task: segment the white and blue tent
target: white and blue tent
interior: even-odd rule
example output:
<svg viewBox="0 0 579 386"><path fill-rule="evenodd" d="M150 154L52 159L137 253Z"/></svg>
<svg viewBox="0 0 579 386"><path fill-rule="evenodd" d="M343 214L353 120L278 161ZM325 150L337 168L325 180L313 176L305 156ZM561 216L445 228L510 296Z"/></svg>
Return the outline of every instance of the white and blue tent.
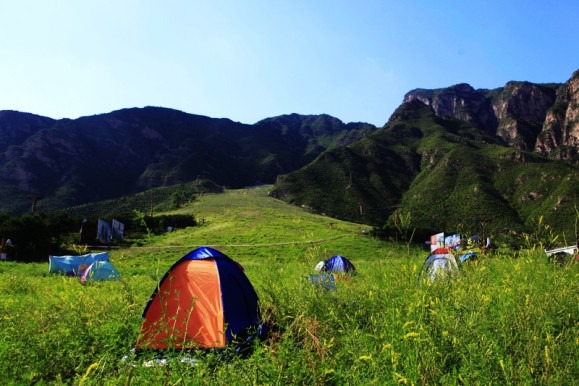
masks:
<svg viewBox="0 0 579 386"><path fill-rule="evenodd" d="M438 248L432 251L425 261L421 273L421 279L426 279L432 282L442 279L447 279L459 273L459 269L455 257L448 248Z"/></svg>

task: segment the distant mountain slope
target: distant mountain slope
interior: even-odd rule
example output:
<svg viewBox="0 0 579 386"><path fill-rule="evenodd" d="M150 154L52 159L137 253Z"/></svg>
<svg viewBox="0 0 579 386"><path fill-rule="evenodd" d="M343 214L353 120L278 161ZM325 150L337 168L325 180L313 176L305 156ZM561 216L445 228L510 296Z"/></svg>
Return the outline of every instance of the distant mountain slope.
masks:
<svg viewBox="0 0 579 386"><path fill-rule="evenodd" d="M270 118L253 125L242 124L226 119L216 119L164 108L148 107L119 110L110 113L74 119L54 120L29 114L9 111L0 112L0 195L3 199L0 210L18 213L29 209L33 197L40 198L37 209L45 210L77 205L130 194L154 187L183 183L204 177L226 187L239 187L273 182L278 174L286 173L304 166L329 147L336 143L345 143L377 128L366 124L347 124L328 116L307 116L293 115Z"/></svg>
<svg viewBox="0 0 579 386"><path fill-rule="evenodd" d="M379 226L394 227L402 220L423 231L478 232L482 226L498 234L529 232L539 215L570 240L574 239L576 211L579 194L579 70L567 82L559 84L534 84L527 82L509 82L502 88L477 90L465 83L435 90L417 89L405 94L403 103L381 129L366 123L344 123L332 116L291 114L265 119L252 125L197 115L160 107L133 108L71 120L58 120L12 111L0 111L0 211L23 213L37 202L37 210L54 210L134 194L151 188L186 183L200 179L231 188L276 182L271 195L338 218Z"/></svg>
<svg viewBox="0 0 579 386"><path fill-rule="evenodd" d="M487 230L497 235L528 231L539 216L544 215L546 223L552 224L557 231L564 232L570 241L574 239L575 206L579 200L579 172L575 164L545 158L539 154L512 146L511 138L498 134L499 120L495 127L487 125L495 119L485 113L488 103L482 95L473 97L471 88L461 85L448 90L432 92L421 91L416 94L427 95L425 104L422 97L408 97L383 128L348 146L328 150L310 164L298 171L279 177L271 195L298 205L303 205L332 216L353 221L373 224L379 227L389 224L392 228L403 214L411 219L411 226L425 233L442 231L479 233L483 223ZM444 94L456 95L465 92L471 96L448 104L464 107L447 110Z"/></svg>

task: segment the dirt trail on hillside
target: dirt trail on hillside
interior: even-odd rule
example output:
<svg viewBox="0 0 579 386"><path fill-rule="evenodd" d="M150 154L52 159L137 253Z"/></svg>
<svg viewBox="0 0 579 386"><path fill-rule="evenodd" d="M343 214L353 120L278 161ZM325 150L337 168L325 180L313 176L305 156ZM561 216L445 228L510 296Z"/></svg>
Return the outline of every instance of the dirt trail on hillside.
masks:
<svg viewBox="0 0 579 386"><path fill-rule="evenodd" d="M298 241L282 242L272 243L250 244L247 243L243 244L211 244L189 245L180 245L158 246L147 246L135 247L142 249L154 249L177 248L197 248L202 246L215 248L222 247L258 247L275 246L292 245L309 244L313 244L336 240L344 237L347 235L342 235L334 237L322 239L312 240Z"/></svg>

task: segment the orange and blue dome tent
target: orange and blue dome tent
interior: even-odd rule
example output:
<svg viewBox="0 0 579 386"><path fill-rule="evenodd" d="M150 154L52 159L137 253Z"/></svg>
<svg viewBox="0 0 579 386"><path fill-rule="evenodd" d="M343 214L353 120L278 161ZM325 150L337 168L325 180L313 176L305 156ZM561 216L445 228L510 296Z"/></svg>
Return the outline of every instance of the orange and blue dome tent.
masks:
<svg viewBox="0 0 579 386"><path fill-rule="evenodd" d="M183 349L206 348L223 348L230 342L247 339L253 327L258 327L260 322L257 294L240 265L221 252L208 247L201 247L190 252L177 261L165 274L154 291L144 310L140 336L136 344L136 349Z"/></svg>

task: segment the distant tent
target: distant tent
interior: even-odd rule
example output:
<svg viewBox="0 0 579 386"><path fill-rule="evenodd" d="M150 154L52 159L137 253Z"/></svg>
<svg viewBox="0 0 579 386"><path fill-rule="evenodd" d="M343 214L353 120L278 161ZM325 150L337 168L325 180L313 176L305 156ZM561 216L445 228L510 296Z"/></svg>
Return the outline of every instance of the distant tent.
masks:
<svg viewBox="0 0 579 386"><path fill-rule="evenodd" d="M97 261L88 266L81 278L81 281L83 284L91 281L112 280L116 280L120 279L120 275L116 268L108 261Z"/></svg>
<svg viewBox="0 0 579 386"><path fill-rule="evenodd" d="M144 310L140 336L136 344L136 349L162 349L221 348L232 342L251 338L252 327L258 327L260 323L257 294L240 265L221 252L208 247L201 247L190 252L177 261L166 273L153 293Z"/></svg>
<svg viewBox="0 0 579 386"><path fill-rule="evenodd" d="M356 270L355 266L351 262L351 261L344 257L339 255L330 258L326 261L324 266L323 271L330 273L346 273L353 272Z"/></svg>
<svg viewBox="0 0 579 386"><path fill-rule="evenodd" d="M93 253L77 256L73 255L61 256L49 256L49 273L59 273L78 276L83 274L85 269L96 261L109 261L109 257L108 252L103 252L99 253Z"/></svg>
<svg viewBox="0 0 579 386"><path fill-rule="evenodd" d="M437 248L431 252L425 261L421 273L421 278L425 278L432 282L442 278L448 278L457 273L458 273L458 266L454 257L448 248Z"/></svg>
<svg viewBox="0 0 579 386"><path fill-rule="evenodd" d="M478 255L474 252L469 252L462 254L459 258L459 262L462 263L468 261L472 261L476 260L477 256Z"/></svg>

